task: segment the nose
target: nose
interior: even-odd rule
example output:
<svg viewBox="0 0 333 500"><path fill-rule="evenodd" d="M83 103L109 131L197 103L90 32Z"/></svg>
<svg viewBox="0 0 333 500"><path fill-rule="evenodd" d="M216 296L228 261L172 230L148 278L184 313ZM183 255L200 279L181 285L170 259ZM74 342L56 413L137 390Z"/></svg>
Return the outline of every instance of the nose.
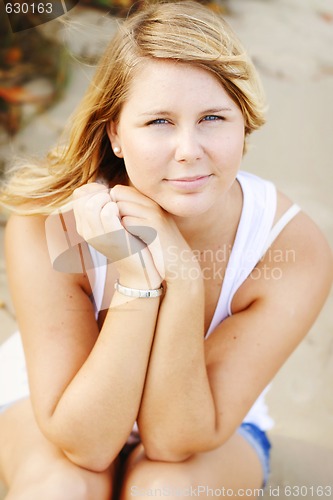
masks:
<svg viewBox="0 0 333 500"><path fill-rule="evenodd" d="M183 163L191 163L201 158L203 153L203 149L198 136L197 131L190 127L183 127L177 131L175 150L175 161Z"/></svg>

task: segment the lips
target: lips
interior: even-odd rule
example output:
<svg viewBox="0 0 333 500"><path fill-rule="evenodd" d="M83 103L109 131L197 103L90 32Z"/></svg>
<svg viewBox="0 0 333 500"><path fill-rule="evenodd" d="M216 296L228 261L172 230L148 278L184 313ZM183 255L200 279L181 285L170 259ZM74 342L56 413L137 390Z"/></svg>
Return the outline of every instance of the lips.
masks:
<svg viewBox="0 0 333 500"><path fill-rule="evenodd" d="M209 181L211 177L211 175L198 175L196 176L179 178L171 179L166 179L166 182L170 185L176 188L183 190L187 190L192 191L202 187L206 185Z"/></svg>
<svg viewBox="0 0 333 500"><path fill-rule="evenodd" d="M191 182L207 176L203 175L198 175L200 176L190 177L180 178L174 179L170 179L168 180L174 181L178 181Z"/></svg>

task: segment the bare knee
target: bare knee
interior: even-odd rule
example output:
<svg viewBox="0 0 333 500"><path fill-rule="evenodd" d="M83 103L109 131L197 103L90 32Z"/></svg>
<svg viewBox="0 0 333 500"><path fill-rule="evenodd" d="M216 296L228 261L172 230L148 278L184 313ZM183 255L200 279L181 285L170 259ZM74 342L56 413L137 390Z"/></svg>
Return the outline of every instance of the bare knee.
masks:
<svg viewBox="0 0 333 500"><path fill-rule="evenodd" d="M47 498L51 500L60 500L61 498L64 500L88 500L89 496L89 482L87 477L73 470L68 471L60 470L56 470L48 475L43 482L43 487L47 493Z"/></svg>
<svg viewBox="0 0 333 500"><path fill-rule="evenodd" d="M74 468L68 469L60 466L55 468L48 473L44 473L40 480L36 480L28 484L24 481L15 483L8 496L8 500L35 500L38 498L46 498L49 500L110 500L112 492L111 481L111 476L106 473L99 474Z"/></svg>
<svg viewBox="0 0 333 500"><path fill-rule="evenodd" d="M190 469L186 467L184 463L171 463L151 461L145 458L141 458L137 463L132 464L127 468L122 487L121 500L133 500L133 497L147 497L147 496L175 498L181 499L183 497L191 495L187 492L191 487L193 480L190 473Z"/></svg>

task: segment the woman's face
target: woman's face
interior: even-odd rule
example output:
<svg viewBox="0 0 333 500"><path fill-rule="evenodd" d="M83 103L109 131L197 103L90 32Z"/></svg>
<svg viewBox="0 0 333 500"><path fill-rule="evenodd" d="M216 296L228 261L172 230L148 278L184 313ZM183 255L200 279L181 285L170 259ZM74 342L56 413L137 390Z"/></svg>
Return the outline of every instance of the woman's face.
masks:
<svg viewBox="0 0 333 500"><path fill-rule="evenodd" d="M132 83L129 98L123 106L118 121L110 123L109 136L113 147L122 148L118 156L123 157L131 185L156 202L164 209L174 215L186 217L204 213L219 199L227 193L234 181L242 159L244 140L244 120L240 109L229 96L219 81L209 72L194 65L165 61L147 60L139 70Z"/></svg>

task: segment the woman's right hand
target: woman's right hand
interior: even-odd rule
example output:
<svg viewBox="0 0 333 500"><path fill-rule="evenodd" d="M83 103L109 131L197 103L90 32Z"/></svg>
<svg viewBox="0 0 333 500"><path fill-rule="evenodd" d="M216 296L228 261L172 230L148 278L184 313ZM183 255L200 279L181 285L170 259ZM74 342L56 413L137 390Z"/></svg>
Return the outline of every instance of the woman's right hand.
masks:
<svg viewBox="0 0 333 500"><path fill-rule="evenodd" d="M99 183L89 183L76 189L73 194L73 207L77 230L81 237L90 245L109 259L115 266L119 274L119 280L123 285L135 288L156 288L160 286L162 279L155 267L151 254L146 244L139 238L134 236L125 229L121 222L117 205L111 198L109 188Z"/></svg>

